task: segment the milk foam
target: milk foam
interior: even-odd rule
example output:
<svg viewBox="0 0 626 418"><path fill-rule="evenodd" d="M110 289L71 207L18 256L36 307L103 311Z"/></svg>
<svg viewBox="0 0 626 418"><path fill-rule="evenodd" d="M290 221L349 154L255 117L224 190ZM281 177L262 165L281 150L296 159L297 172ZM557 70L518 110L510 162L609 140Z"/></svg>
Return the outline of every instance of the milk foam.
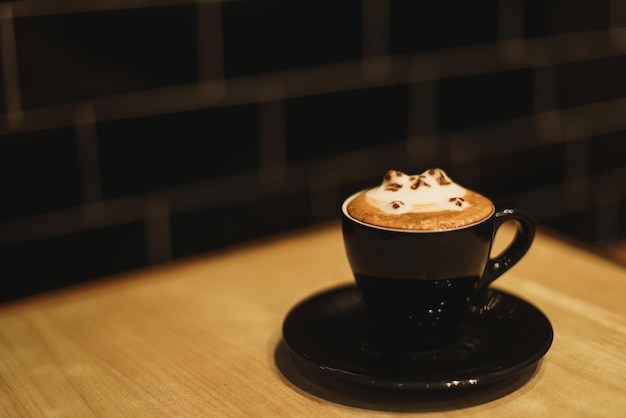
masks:
<svg viewBox="0 0 626 418"><path fill-rule="evenodd" d="M415 175L408 175L396 170L388 170L380 186L367 191L366 196L369 203L386 213L393 214L447 211L461 211L471 205L462 198L467 190L450 179L442 169L432 168L422 173Z"/></svg>

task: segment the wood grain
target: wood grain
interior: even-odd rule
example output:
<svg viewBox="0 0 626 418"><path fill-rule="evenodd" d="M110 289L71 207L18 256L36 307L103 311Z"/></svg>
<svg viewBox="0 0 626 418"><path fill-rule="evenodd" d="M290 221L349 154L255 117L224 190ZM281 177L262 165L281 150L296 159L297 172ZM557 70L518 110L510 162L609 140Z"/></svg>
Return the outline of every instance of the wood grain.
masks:
<svg viewBox="0 0 626 418"><path fill-rule="evenodd" d="M626 269L616 264L540 232L527 257L493 285L530 301L550 317L555 333L553 345L538 367L522 379L477 392L458 392L454 396L379 392L313 376L299 369L282 343L281 326L288 309L314 292L353 280L343 250L339 225L332 224L155 268L0 306L0 415L9 417L170 416L224 416L228 417L281 416L339 417L364 415L389 416L398 412L428 416L507 416L550 416L557 413L569 417L622 416L626 410ZM496 247L502 248L510 231L504 231Z"/></svg>

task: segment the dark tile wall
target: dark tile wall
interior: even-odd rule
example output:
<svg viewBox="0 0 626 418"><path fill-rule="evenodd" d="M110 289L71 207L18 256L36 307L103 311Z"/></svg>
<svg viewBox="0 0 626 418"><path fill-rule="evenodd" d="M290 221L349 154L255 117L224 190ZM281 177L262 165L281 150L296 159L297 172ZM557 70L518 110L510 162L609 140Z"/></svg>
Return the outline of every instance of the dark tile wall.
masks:
<svg viewBox="0 0 626 418"><path fill-rule="evenodd" d="M17 132L5 135L0 140L0 172L2 204L0 204L0 220L7 221L81 205L79 167L75 134L72 127L50 130L27 132Z"/></svg>
<svg viewBox="0 0 626 418"><path fill-rule="evenodd" d="M213 178L258 170L257 109L249 104L243 106L206 109L129 119L103 122L97 126L98 149L100 160L103 197L108 198L157 190Z"/></svg>
<svg viewBox="0 0 626 418"><path fill-rule="evenodd" d="M310 211L311 204L309 193L288 193L238 204L175 214L171 218L173 257L177 258L201 253L218 248L236 244L244 239L253 239L301 227L312 222ZM274 212L282 209L284 216L271 216Z"/></svg>
<svg viewBox="0 0 626 418"><path fill-rule="evenodd" d="M525 69L475 75L448 79L443 79L439 82L438 105L439 130L443 132L461 129L491 122L529 115L532 111L533 101L533 76L532 71Z"/></svg>
<svg viewBox="0 0 626 418"><path fill-rule="evenodd" d="M298 163L328 157L338 153L343 153L405 140L407 131L408 85L373 88L288 99L285 104L287 144L287 163Z"/></svg>
<svg viewBox="0 0 626 418"><path fill-rule="evenodd" d="M349 0L335 3L329 8L329 2L294 2L286 0L267 0L265 1L244 1L224 2L223 7L224 72L226 76L241 76L344 61L359 59L361 54L361 0Z"/></svg>
<svg viewBox="0 0 626 418"><path fill-rule="evenodd" d="M515 154L515 158L505 158L501 156L487 157L481 160L481 188L493 191L490 195L493 199L506 198L512 193L524 193L547 186L562 184L566 179L567 166L566 157L567 153L565 144L560 143L556 144L548 144L542 147L519 150Z"/></svg>
<svg viewBox="0 0 626 418"><path fill-rule="evenodd" d="M559 103L561 107L569 107L578 106L590 103L626 97L626 84L623 80L626 69L626 55L604 58L587 61L566 63L559 67Z"/></svg>
<svg viewBox="0 0 626 418"><path fill-rule="evenodd" d="M19 242L3 245L0 254L0 262L2 266L2 300L27 295L36 291L46 291L123 271L140 268L146 265L146 260L144 237L144 226L140 221L127 224L119 224L107 227L49 237L36 240Z"/></svg>
<svg viewBox="0 0 626 418"><path fill-rule="evenodd" d="M523 4L524 14L524 34L531 37L546 36L571 32L598 30L606 29L610 24L611 18L611 0L605 0L591 1L587 0L525 0Z"/></svg>
<svg viewBox="0 0 626 418"><path fill-rule="evenodd" d="M410 2L394 1L390 2L391 9L390 20L391 51L398 54L434 51L439 49L486 43L496 41L498 34L498 0L489 0L476 3L464 2L456 2L452 4L444 2Z"/></svg>
<svg viewBox="0 0 626 418"><path fill-rule="evenodd" d="M337 218L339 205L346 196L378 181L389 167L415 173L439 165L460 182L495 198L527 208L543 226L596 245L626 238L626 26L625 8L611 0L495 0L457 3L354 0L340 2L238 1L138 1L121 9L119 2L36 2L26 0L0 3L0 282L0 302L210 251Z"/></svg>
<svg viewBox="0 0 626 418"><path fill-rule="evenodd" d="M193 82L197 81L197 48L196 11L193 4L176 6L102 11L95 13L48 14L41 16L28 16L14 20L16 47L23 107L28 108L49 105L67 101L88 100L93 97Z"/></svg>
<svg viewBox="0 0 626 418"><path fill-rule="evenodd" d="M605 134L595 135L591 138L588 151L589 161L589 168L590 174L595 175L601 174L605 172L610 172L624 167L626 156L626 130L619 130Z"/></svg>

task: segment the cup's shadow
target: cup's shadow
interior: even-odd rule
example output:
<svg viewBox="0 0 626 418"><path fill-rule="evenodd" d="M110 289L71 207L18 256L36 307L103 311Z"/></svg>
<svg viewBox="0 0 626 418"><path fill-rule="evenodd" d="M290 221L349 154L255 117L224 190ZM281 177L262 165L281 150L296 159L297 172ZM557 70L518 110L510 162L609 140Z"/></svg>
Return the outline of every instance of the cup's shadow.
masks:
<svg viewBox="0 0 626 418"><path fill-rule="evenodd" d="M277 367L284 378L298 389L325 400L342 405L363 409L393 412L415 412L440 411L465 408L493 401L508 395L521 388L538 372L540 361L516 374L503 379L497 382L469 388L451 388L451 390L423 391L386 389L357 384L335 378L314 368L292 354L285 342L281 338L274 352L274 359Z"/></svg>

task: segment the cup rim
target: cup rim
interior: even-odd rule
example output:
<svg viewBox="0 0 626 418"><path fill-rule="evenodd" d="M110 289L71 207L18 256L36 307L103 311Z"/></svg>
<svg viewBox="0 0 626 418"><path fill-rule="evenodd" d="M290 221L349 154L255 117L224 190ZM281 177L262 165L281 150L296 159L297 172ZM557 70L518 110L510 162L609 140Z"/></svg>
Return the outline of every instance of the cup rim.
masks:
<svg viewBox="0 0 626 418"><path fill-rule="evenodd" d="M355 218L348 213L347 208L348 203L358 195L368 189L364 189L352 194L343 201L342 206L342 214L349 220L353 222L372 229L399 233L418 234L429 234L445 232L451 232L463 230L474 227L491 219L494 215L496 210L495 205L492 200L492 212L485 218L475 222L460 227L436 229L429 230L407 229L388 227L376 225L364 222Z"/></svg>

